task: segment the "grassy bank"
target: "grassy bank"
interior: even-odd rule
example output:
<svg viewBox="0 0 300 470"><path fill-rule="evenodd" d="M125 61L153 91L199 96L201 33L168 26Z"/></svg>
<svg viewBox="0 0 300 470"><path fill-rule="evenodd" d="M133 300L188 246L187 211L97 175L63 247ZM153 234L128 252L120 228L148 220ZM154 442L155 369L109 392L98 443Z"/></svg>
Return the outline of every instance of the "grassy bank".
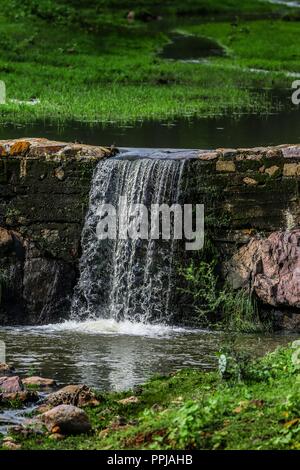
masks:
<svg viewBox="0 0 300 470"><path fill-rule="evenodd" d="M188 31L193 34L212 37L223 45L226 49L228 54L226 58L215 60L221 66L235 66L244 67L250 69L259 69L289 73L295 72L300 73L300 52L297 43L297 37L299 33L299 23L295 21L290 22L278 20L274 21L270 20L261 20L257 21L239 21L235 23L209 23L201 25L187 27Z"/></svg>
<svg viewBox="0 0 300 470"><path fill-rule="evenodd" d="M121 393L104 394L99 396L101 404L95 408L88 408L87 411L93 425L93 434L74 437L68 437L61 441L54 441L48 437L16 438L22 445L23 449L207 449L300 449L300 419L299 370L292 359L294 349L290 348L279 349L256 362L249 362L240 355L226 353L227 365L223 370L223 379L218 372L207 373L194 370L184 370L166 377L158 377L132 391ZM118 401L132 395L136 397L134 403L122 404Z"/></svg>
<svg viewBox="0 0 300 470"><path fill-rule="evenodd" d="M86 121L131 121L151 118L170 119L182 116L207 116L234 113L265 113L279 106L265 90L287 88L291 87L291 78L273 71L279 70L299 71L296 30L298 25L292 21L268 20L235 24L237 15L269 15L280 12L284 14L287 8L258 1L240 2L229 1L221 2L210 1L184 2L171 2L160 8L158 2L143 1L136 9L136 20L129 24L125 15L132 7L131 2L89 2L89 7L79 7L75 0L67 2L0 0L0 79L6 82L8 104L0 106L0 122L31 122L42 119L57 121L75 120ZM176 27L215 38L228 49L228 57L197 64L167 61L158 57L157 53L168 41L167 32ZM192 19L201 23L202 27L186 25L185 13L190 10L198 16ZM146 22L144 15L150 12L154 16L160 13L164 20ZM249 67L266 68L272 70L270 74L250 72ZM219 21L225 14L235 22L218 23L212 21L212 15ZM33 105L22 103L37 97L40 103ZM275 31L270 45L270 32Z"/></svg>

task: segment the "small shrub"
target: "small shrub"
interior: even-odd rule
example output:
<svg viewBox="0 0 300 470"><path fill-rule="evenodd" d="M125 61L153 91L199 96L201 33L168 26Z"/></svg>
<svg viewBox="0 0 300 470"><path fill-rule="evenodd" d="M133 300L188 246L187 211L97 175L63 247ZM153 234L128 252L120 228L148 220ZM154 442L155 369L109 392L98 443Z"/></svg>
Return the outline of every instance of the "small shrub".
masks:
<svg viewBox="0 0 300 470"><path fill-rule="evenodd" d="M220 282L216 271L217 261L213 260L209 262L201 260L196 266L194 261L186 268L180 271L187 285L180 290L184 293L190 295L193 300L194 308L198 315L199 321L203 326L207 326L213 322L218 325L236 331L251 332L269 329L269 325L261 323L259 318L255 301L251 298L250 294L242 290L236 291L226 283L221 289L219 286Z"/></svg>

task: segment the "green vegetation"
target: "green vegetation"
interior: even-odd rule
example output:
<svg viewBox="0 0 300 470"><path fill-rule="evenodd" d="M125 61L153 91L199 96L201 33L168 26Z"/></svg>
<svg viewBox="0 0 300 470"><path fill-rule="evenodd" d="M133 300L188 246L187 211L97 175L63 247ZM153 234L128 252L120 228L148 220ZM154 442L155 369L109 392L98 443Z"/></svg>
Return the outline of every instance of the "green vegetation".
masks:
<svg viewBox="0 0 300 470"><path fill-rule="evenodd" d="M16 436L16 441L21 443L23 449L211 449L300 449L300 426L299 365L292 359L293 347L279 349L263 358L252 362L232 354L223 353L220 359L220 372L203 372L196 370L184 370L166 377L156 377L146 384L128 392L104 394L99 397L101 404L94 408L86 408L93 425L93 433L89 435L68 437L61 441L54 441L46 437L25 437ZM118 401L133 394L138 398L137 402L124 405Z"/></svg>
<svg viewBox="0 0 300 470"><path fill-rule="evenodd" d="M220 285L220 280L217 273L217 261L214 259L210 261L202 260L196 263L192 260L191 264L180 272L185 282L185 287L179 290L191 297L193 306L198 317L198 323L202 326L214 326L218 328L227 329L231 331L247 332L268 330L271 325L262 323L259 318L254 299L251 298L250 294L242 290L234 291L230 285Z"/></svg>
<svg viewBox="0 0 300 470"><path fill-rule="evenodd" d="M232 24L228 23L212 23L188 27L187 31L194 34L212 37L222 44L226 49L228 53L228 57L215 59L214 62L222 66L235 66L267 70L271 71L292 72L300 73L300 51L297 43L297 39L299 32L299 22L275 20L260 20L258 21L242 21Z"/></svg>
<svg viewBox="0 0 300 470"><path fill-rule="evenodd" d="M133 3L127 2L93 0L86 6L75 0L57 2L49 0L36 1L0 0L0 79L6 82L8 103L0 107L0 122L31 122L41 119L47 119L58 122L76 120L93 122L106 121L131 121L149 118L171 119L181 116L205 116L249 112L266 113L280 106L266 90L290 88L292 79L282 74L248 72L247 67L255 67L279 70L299 71L299 53L296 48L297 42L297 22L280 20L287 11L285 7L257 1L236 2L232 0L222 1L207 1L167 2L167 6L160 6L161 2L140 1L135 9L136 19L131 23L125 18ZM163 60L156 55L168 40L167 33L177 27L196 34L204 34L217 39L228 48L228 57L210 60L204 63L195 64ZM248 18L271 17L262 21L243 22L236 19L237 15ZM143 21L148 14L162 15L163 21ZM200 22L202 26L191 26L185 12L196 15L192 20ZM211 15L220 20L228 16L228 23L211 22ZM34 98L40 102L34 106L25 103ZM231 26L233 18L238 26Z"/></svg>

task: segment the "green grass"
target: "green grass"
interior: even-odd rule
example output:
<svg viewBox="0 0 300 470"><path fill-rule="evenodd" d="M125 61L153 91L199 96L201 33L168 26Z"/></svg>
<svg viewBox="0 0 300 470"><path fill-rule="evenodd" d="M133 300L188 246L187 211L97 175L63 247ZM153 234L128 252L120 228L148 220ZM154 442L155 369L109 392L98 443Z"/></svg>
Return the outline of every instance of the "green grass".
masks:
<svg viewBox="0 0 300 470"><path fill-rule="evenodd" d="M226 47L228 54L228 58L214 60L221 65L236 65L243 67L262 69L273 71L296 72L300 72L300 51L298 46L299 22L290 22L278 20L260 20L258 21L243 21L234 25L229 23L212 23L195 26L191 26L187 28L190 33L212 37Z"/></svg>
<svg viewBox="0 0 300 470"><path fill-rule="evenodd" d="M100 395L101 405L87 410L94 429L90 435L68 437L61 441L53 441L47 437L25 438L16 437L24 449L207 449L300 449L300 421L299 366L293 365L292 356L293 350L289 347L280 349L252 363L241 359L235 366L243 373L240 381L232 374L226 381L216 372L201 372L197 370L183 370L168 377L156 377L135 391ZM132 395L134 392L139 399L138 403L123 405L117 402L122 398ZM124 422L122 426L117 424L117 416L122 416Z"/></svg>
<svg viewBox="0 0 300 470"><path fill-rule="evenodd" d="M291 86L291 79L279 73L267 75L234 69L237 67L256 67L277 70L299 70L296 36L297 23L277 20L254 21L234 28L228 23L205 22L206 14L226 13L230 15L281 11L282 7L274 6L257 1L242 2L238 6L236 1L204 2L169 2L163 7L162 14L172 17L172 24L198 34L203 34L216 38L228 48L229 58L213 60L203 64L191 64L167 61L157 57L157 53L167 41L166 26L162 26L165 32L160 32L158 27L138 21L128 25L125 14L131 6L130 2L95 1L77 11L78 2L29 1L25 2L0 0L0 79L6 82L8 103L0 107L0 122L33 122L37 120L49 120L60 122L75 120L94 122L122 121L126 122L147 119L171 119L183 116L204 116L249 113L267 113L278 106L264 89L286 88ZM201 15L202 26L186 26L183 11L189 8ZM34 97L40 99L40 104L33 106L11 103L11 99L28 100ZM139 11L155 8L156 2L139 2ZM270 44L270 31L274 33ZM247 34L243 29L251 29Z"/></svg>

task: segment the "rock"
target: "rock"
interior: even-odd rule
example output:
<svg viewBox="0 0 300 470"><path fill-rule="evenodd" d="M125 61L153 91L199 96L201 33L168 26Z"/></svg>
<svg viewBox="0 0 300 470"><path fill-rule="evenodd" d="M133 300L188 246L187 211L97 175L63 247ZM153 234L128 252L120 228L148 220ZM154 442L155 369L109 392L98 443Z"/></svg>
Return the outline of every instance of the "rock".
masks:
<svg viewBox="0 0 300 470"><path fill-rule="evenodd" d="M7 252L12 248L13 244L13 240L12 236L9 231L1 227L0 228L0 253L1 255Z"/></svg>
<svg viewBox="0 0 300 470"><path fill-rule="evenodd" d="M39 312L38 323L56 320L62 312L66 311L70 306L70 297L66 296L66 292L70 292L74 285L76 273L74 268L68 263L54 259L50 259L35 257L26 257L24 265L23 287L22 298L26 302L27 310L35 312Z"/></svg>
<svg viewBox="0 0 300 470"><path fill-rule="evenodd" d="M235 172L236 170L235 163L232 161L224 161L220 160L216 162L216 170L219 172L228 172L226 173Z"/></svg>
<svg viewBox="0 0 300 470"><path fill-rule="evenodd" d="M207 152L203 153L200 153L198 154L198 158L199 160L208 161L216 160L219 156L220 155L216 152Z"/></svg>
<svg viewBox="0 0 300 470"><path fill-rule="evenodd" d="M275 311L274 314L274 327L277 329L282 329L287 331L300 332L300 315L299 313L295 313L280 311Z"/></svg>
<svg viewBox="0 0 300 470"><path fill-rule="evenodd" d="M282 154L284 158L295 158L300 157L300 146L294 145L296 146L284 146L282 149Z"/></svg>
<svg viewBox="0 0 300 470"><path fill-rule="evenodd" d="M237 155L238 151L237 149L223 148L218 148L217 151L219 153L221 153L224 159L231 159L235 157Z"/></svg>
<svg viewBox="0 0 300 470"><path fill-rule="evenodd" d="M60 434L73 434L86 433L91 430L91 425L88 418L87 414L81 409L75 406L71 405L59 405L48 411L41 416L41 418L49 432L53 430Z"/></svg>
<svg viewBox="0 0 300 470"><path fill-rule="evenodd" d="M245 177L243 180L243 182L247 185L251 186L255 186L259 183L254 179L249 177Z"/></svg>
<svg viewBox="0 0 300 470"><path fill-rule="evenodd" d="M265 168L265 173L267 173L270 177L274 177L279 175L280 173L280 168L276 165L274 165L270 167L266 169Z"/></svg>
<svg viewBox="0 0 300 470"><path fill-rule="evenodd" d="M119 400L118 399L118 403L125 405L139 403L139 398L135 396L131 396L123 399Z"/></svg>
<svg viewBox="0 0 300 470"><path fill-rule="evenodd" d="M53 440L58 441L65 439L65 436L61 434L58 433L54 433L50 435L49 438L49 439Z"/></svg>
<svg viewBox="0 0 300 470"><path fill-rule="evenodd" d="M27 438L35 436L41 436L45 434L46 433L44 425L41 421L41 420L37 418L32 418L34 419L26 419L21 425L13 426L10 430L15 434L22 436L23 438Z"/></svg>
<svg viewBox="0 0 300 470"><path fill-rule="evenodd" d="M279 148L273 147L275 148L271 148L266 151L265 156L267 159L280 158L283 156L282 152L283 151Z"/></svg>
<svg viewBox="0 0 300 470"><path fill-rule="evenodd" d="M227 272L227 279L230 283L234 289L244 288L251 289L251 266L258 263L259 258L258 253L259 245L260 247L261 240L257 238L252 238L249 243L238 250L231 259L227 266L225 268Z"/></svg>
<svg viewBox="0 0 300 470"><path fill-rule="evenodd" d="M54 169L54 175L59 181L63 181L65 177L65 173L63 168L61 167Z"/></svg>
<svg viewBox="0 0 300 470"><path fill-rule="evenodd" d="M46 412L50 410L52 408L50 404L43 404L38 407L37 406L36 412L41 414Z"/></svg>
<svg viewBox="0 0 300 470"><path fill-rule="evenodd" d="M25 140L16 140L10 147L10 155L13 156L19 155L23 155L29 150L30 146L30 142Z"/></svg>
<svg viewBox="0 0 300 470"><path fill-rule="evenodd" d="M127 17L128 22L130 22L130 23L134 21L135 19L135 12L132 10L128 12Z"/></svg>
<svg viewBox="0 0 300 470"><path fill-rule="evenodd" d="M127 421L125 417L123 416L118 415L116 416L115 416L110 425L111 428L116 429L120 427L125 426L127 425Z"/></svg>
<svg viewBox="0 0 300 470"><path fill-rule="evenodd" d="M245 287L254 291L260 300L265 304L276 307L300 308L300 229L296 229L289 231L273 232L268 238L264 239L253 238L249 244L243 247L234 255L229 264L228 269L228 278L235 288L241 287Z"/></svg>
<svg viewBox="0 0 300 470"><path fill-rule="evenodd" d="M283 176L289 177L293 176L297 176L300 175L300 163L285 163L283 167Z"/></svg>
<svg viewBox="0 0 300 470"><path fill-rule="evenodd" d="M14 372L15 371L14 367L9 365L5 363L0 363L0 377L7 376L11 376Z"/></svg>
<svg viewBox="0 0 300 470"><path fill-rule="evenodd" d="M34 386L38 388L48 388L57 386L55 380L46 378L38 377L39 376L35 376L31 377L28 377L24 379L22 379L23 385L27 386Z"/></svg>
<svg viewBox="0 0 300 470"><path fill-rule="evenodd" d="M7 437L3 439L2 447L5 449L10 450L20 450L22 446L21 445L16 443L11 437Z"/></svg>
<svg viewBox="0 0 300 470"><path fill-rule="evenodd" d="M100 403L95 399L95 395L90 388L85 385L69 385L51 394L47 397L46 403L55 406L63 404L67 404L76 406L80 407L88 405L96 405Z"/></svg>
<svg viewBox="0 0 300 470"><path fill-rule="evenodd" d="M0 392L7 393L14 393L23 391L24 388L21 380L20 377L16 376L9 377L3 376L5 377L0 377Z"/></svg>
<svg viewBox="0 0 300 470"><path fill-rule="evenodd" d="M0 393L0 403L1 403L5 405L9 405L13 402L17 401L20 402L24 404L37 402L39 400L39 396L37 392L33 391L27 391L14 392L10 393Z"/></svg>

